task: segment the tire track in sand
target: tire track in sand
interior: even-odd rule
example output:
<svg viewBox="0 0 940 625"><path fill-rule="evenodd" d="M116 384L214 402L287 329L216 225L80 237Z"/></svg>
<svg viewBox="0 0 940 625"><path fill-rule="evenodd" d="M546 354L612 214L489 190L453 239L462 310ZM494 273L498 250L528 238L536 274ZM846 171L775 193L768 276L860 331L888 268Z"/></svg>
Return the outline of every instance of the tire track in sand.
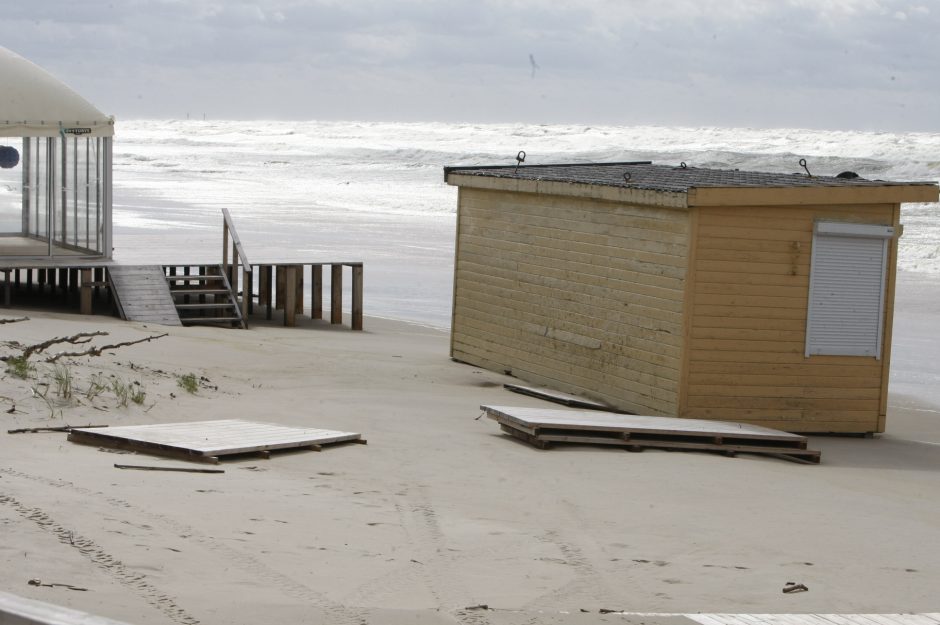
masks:
<svg viewBox="0 0 940 625"><path fill-rule="evenodd" d="M358 587L352 594L355 598L366 596L371 592L387 591L399 586L404 582L417 579L426 587L439 608L451 615L462 625L490 625L483 610L466 610L467 595L464 588L449 577L446 569L453 569L463 556L451 553L445 544L446 538L439 522L437 513L427 496L424 488L417 487L417 493L407 488L400 494L405 501L396 501L394 505L407 541L416 555L415 566L404 569L399 567Z"/></svg>
<svg viewBox="0 0 940 625"><path fill-rule="evenodd" d="M199 531L191 526L159 513L141 508L122 499L110 496L105 493L80 486L66 480L49 478L0 467L0 474L32 481L56 488L63 488L74 494L93 497L114 507L133 511L155 523L159 523L179 536L191 539L223 557L256 580L263 580L286 595L306 602L325 613L325 622L340 625L367 625L367 619L362 611L331 600L321 593L269 567L250 554L235 549ZM133 576L144 578L143 574L128 573ZM69 535L66 529L66 542Z"/></svg>
<svg viewBox="0 0 940 625"><path fill-rule="evenodd" d="M81 536L59 523L41 508L28 506L11 496L0 494L0 504L4 504L24 518L35 523L43 530L52 534L62 543L74 548L95 566L123 585L129 588L153 607L157 609L174 621L183 625L198 625L200 621L188 613L170 596L162 592L158 588L148 581L145 575L130 571L122 563L92 540Z"/></svg>

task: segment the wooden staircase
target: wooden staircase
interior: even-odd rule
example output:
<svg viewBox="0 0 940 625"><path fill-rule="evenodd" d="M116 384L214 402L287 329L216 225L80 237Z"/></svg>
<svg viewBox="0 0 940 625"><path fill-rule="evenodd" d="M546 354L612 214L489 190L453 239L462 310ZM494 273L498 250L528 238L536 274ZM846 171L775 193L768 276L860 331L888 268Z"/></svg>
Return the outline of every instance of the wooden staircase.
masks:
<svg viewBox="0 0 940 625"><path fill-rule="evenodd" d="M184 326L199 325L226 325L243 328L247 326L236 296L222 265L198 266L195 273L176 274L175 268L168 268L169 272L166 278L173 301L180 320Z"/></svg>

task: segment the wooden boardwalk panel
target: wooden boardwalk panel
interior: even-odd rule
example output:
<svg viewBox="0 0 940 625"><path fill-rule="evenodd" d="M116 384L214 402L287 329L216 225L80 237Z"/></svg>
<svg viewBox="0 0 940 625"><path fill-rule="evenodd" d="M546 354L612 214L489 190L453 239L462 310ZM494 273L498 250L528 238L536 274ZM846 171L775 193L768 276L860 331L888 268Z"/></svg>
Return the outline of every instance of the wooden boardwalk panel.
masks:
<svg viewBox="0 0 940 625"><path fill-rule="evenodd" d="M171 294L162 266L118 265L109 265L108 271L113 290L123 317L128 320L175 326L182 325Z"/></svg>
<svg viewBox="0 0 940 625"><path fill-rule="evenodd" d="M75 427L68 439L76 442L94 444L109 447L134 448L145 452L214 461L220 456L293 448L314 447L326 444L351 441L362 442L361 435L357 433L320 429L292 427L233 419L193 422L88 429Z"/></svg>
<svg viewBox="0 0 940 625"><path fill-rule="evenodd" d="M740 453L753 453L777 456L798 462L819 463L820 452L807 449L807 439L803 436L760 426L731 422L620 414L593 410L553 410L534 408L495 406L480 406L488 417L498 422L505 433L543 449L555 443L595 444L621 447L634 451L650 448L709 451L733 455Z"/></svg>
<svg viewBox="0 0 940 625"><path fill-rule="evenodd" d="M539 428L605 431L628 431L655 434L743 438L792 442L806 441L806 437L765 427L741 423L652 416L630 415L590 410L566 410L496 406L480 406L491 418L496 415L513 423L534 429Z"/></svg>

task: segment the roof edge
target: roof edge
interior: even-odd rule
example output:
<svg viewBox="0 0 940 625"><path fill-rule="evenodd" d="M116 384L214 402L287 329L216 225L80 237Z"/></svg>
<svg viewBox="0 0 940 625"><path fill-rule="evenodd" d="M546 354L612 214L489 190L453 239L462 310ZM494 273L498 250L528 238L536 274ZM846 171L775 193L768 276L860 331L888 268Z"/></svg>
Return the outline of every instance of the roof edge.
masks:
<svg viewBox="0 0 940 625"><path fill-rule="evenodd" d="M940 187L935 183L923 183L895 183L878 186L870 185L855 187L848 186L844 187L829 186L817 187L691 187L688 191L687 206L778 206L866 204L934 203L940 201Z"/></svg>
<svg viewBox="0 0 940 625"><path fill-rule="evenodd" d="M652 206L677 209L685 209L689 207L687 193L681 192L661 191L575 182L566 182L532 179L490 177L477 175L455 173L453 170L462 168L445 168L445 182L453 186L498 191L529 193L586 198L630 204Z"/></svg>

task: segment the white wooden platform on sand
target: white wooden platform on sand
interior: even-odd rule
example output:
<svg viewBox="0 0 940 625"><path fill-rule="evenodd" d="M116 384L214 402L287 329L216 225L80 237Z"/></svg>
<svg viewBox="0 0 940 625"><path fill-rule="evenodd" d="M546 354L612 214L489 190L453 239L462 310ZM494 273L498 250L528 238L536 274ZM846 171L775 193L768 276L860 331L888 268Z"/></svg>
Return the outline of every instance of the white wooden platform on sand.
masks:
<svg viewBox="0 0 940 625"><path fill-rule="evenodd" d="M572 443L610 445L622 447L632 451L640 451L645 448L684 449L721 452L730 455L738 453L755 453L781 456L791 460L819 463L820 452L807 449L807 437L761 426L732 422L623 414L589 410L567 410L483 405L481 409L491 418L499 423L505 433L543 449L555 443Z"/></svg>
<svg viewBox="0 0 940 625"><path fill-rule="evenodd" d="M102 428L73 428L68 439L73 442L119 448L206 462L217 463L222 456L296 448L308 448L318 450L322 445L344 442L365 442L359 433L320 429L294 427L232 419L182 423L159 424Z"/></svg>

